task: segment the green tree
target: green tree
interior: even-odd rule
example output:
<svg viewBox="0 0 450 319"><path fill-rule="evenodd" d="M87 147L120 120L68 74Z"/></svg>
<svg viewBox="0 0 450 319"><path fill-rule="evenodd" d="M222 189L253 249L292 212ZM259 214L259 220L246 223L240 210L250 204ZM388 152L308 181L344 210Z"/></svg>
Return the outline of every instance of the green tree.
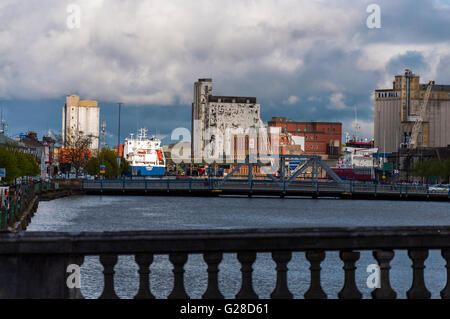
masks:
<svg viewBox="0 0 450 319"><path fill-rule="evenodd" d="M6 175L3 179L2 177L2 182L10 183L20 176L20 170L17 166L16 157L15 159L14 153L9 151L5 148L4 147L0 147L0 168L4 168L6 171Z"/></svg>
<svg viewBox="0 0 450 319"><path fill-rule="evenodd" d="M0 168L6 168L6 175L2 182L10 183L14 182L16 178L24 176L34 176L39 175L40 171L39 167L33 155L24 153L21 149L16 146L12 145L6 145L0 147Z"/></svg>
<svg viewBox="0 0 450 319"><path fill-rule="evenodd" d="M14 155L16 156L17 166L19 168L20 172L20 176L34 176L39 175L40 171L39 167L36 161L32 155L20 152L18 152Z"/></svg>
<svg viewBox="0 0 450 319"><path fill-rule="evenodd" d="M444 181L448 182L450 175L450 160L430 159L421 162L417 162L412 165L410 170L410 174L414 176L423 177L426 183L428 183L433 179Z"/></svg>
<svg viewBox="0 0 450 319"><path fill-rule="evenodd" d="M129 163L125 158L121 157L120 168L121 174L125 174L129 172L130 170L130 165Z"/></svg>
<svg viewBox="0 0 450 319"><path fill-rule="evenodd" d="M96 175L100 175L100 165L105 165L105 172L104 176L108 178L112 178L117 177L118 173L117 154L116 152L110 149L103 149L99 152L93 157L91 159L86 166L86 171L92 176ZM120 167L120 175L129 172L129 164L122 156Z"/></svg>

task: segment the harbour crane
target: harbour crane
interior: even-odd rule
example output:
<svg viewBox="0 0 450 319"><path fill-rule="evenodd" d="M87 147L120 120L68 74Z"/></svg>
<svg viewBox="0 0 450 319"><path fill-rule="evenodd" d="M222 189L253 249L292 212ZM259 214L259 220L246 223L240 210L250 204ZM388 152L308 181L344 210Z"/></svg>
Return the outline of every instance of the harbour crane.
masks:
<svg viewBox="0 0 450 319"><path fill-rule="evenodd" d="M426 113L428 101L429 100L432 88L435 83L434 81L430 81L427 88L423 103L422 104L419 109L419 116L416 117L415 120L412 130L411 134L410 143L410 149L416 149L418 146L418 137L421 132L422 134L423 127L423 123Z"/></svg>

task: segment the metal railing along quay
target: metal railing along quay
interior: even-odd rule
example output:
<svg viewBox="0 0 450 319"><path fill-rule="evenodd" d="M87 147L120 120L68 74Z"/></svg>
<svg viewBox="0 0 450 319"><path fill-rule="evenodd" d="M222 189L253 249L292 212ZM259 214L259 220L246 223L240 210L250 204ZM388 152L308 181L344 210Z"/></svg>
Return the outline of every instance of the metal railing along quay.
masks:
<svg viewBox="0 0 450 319"><path fill-rule="evenodd" d="M25 220L21 220L26 209L35 210L37 209L38 202L37 195L45 185L41 184L24 183L9 187L8 188L7 194L2 194L0 209L0 231L5 231L9 228L22 228L27 226L32 216L26 216ZM46 184L45 187L49 187Z"/></svg>
<svg viewBox="0 0 450 319"><path fill-rule="evenodd" d="M258 253L270 253L275 264L276 282L271 298L293 298L293 293L289 290L288 266L293 253L304 253L309 266L310 279L309 288L304 294L305 299L319 299L332 297L327 292L327 283L321 280L321 265L329 252L338 251L344 275L337 297L343 299L361 299L362 295L355 279L356 263L364 251L371 251L379 267L379 287L371 291L371 297L377 299L389 299L401 297L391 286L390 279L391 263L395 257L395 251L406 250L411 261L412 269L411 285L406 294L407 299L429 299L431 294L424 281L425 262L431 249L440 251L447 264L441 270L442 286L446 283L440 294L443 299L450 299L450 227L359 227L353 228L248 229L238 230L146 231L87 233L25 232L0 234L0 298L82 298L80 287L68 288L69 266L82 265L86 256L98 256L103 269L103 290L100 298L117 298L115 283L115 267L119 256L132 254L138 267L139 285L135 298L153 298L150 270L155 255L168 255L173 271L172 289L167 299L185 299L190 297L185 290L184 267L190 254L202 254L207 268L207 286L201 297L219 299L224 297L218 280L219 268L224 253L235 253L240 264L241 279L240 288L234 296L239 299L253 299L258 297L253 285L253 266ZM196 272L205 271L203 267L197 267Z"/></svg>
<svg viewBox="0 0 450 319"><path fill-rule="evenodd" d="M319 181L290 181L282 180L278 182L268 179L229 179L225 180L216 178L194 179L185 179L181 180L160 178L162 179L132 179L110 180L82 180L82 190L88 194L131 194L136 195L141 194L216 195L247 195L298 196L328 197L382 199L440 200L441 201L450 201L450 189L439 191L432 190L429 185L403 184L382 184L345 181L339 183L332 181L323 182Z"/></svg>

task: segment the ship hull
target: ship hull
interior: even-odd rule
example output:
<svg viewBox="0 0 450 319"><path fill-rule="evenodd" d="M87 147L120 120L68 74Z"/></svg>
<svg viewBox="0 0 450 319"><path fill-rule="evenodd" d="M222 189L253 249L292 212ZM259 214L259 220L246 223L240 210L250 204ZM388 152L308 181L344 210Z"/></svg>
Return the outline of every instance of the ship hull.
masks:
<svg viewBox="0 0 450 319"><path fill-rule="evenodd" d="M165 174L165 167L163 166L132 166L131 169L131 174L134 176L164 176Z"/></svg>

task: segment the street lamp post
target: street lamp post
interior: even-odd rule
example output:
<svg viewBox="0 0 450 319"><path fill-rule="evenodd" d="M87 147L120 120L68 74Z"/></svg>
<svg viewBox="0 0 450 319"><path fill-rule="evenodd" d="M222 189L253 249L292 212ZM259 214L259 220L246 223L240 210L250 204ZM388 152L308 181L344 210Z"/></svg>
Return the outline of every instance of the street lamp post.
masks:
<svg viewBox="0 0 450 319"><path fill-rule="evenodd" d="M119 108L118 119L118 136L117 153L117 162L118 166L117 173L119 174L116 174L120 177L120 140L120 134L121 116L121 107L123 103L119 102L118 104Z"/></svg>

